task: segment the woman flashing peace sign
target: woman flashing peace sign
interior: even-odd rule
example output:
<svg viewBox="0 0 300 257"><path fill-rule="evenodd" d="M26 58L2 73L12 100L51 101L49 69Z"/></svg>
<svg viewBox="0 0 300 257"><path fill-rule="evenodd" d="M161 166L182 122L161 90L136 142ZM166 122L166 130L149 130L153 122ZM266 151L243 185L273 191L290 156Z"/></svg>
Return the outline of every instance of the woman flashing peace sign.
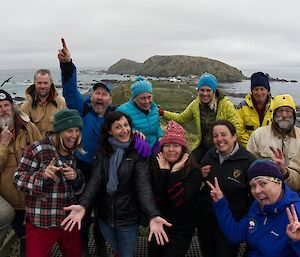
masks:
<svg viewBox="0 0 300 257"><path fill-rule="evenodd" d="M300 229L299 216L296 212L300 213L300 199L296 192L292 191L283 181L283 176L278 166L275 162L267 160L257 160L248 168L248 179L251 192L255 200L252 205L247 215L238 222L234 219L231 212L228 207L228 203L223 194L219 186L217 178L215 178L215 185L207 181L207 183L211 189L210 193L214 203L214 209L220 226L223 232L229 241L235 243L248 242L250 248L248 256L254 257L258 256L289 257L300 256Z"/></svg>

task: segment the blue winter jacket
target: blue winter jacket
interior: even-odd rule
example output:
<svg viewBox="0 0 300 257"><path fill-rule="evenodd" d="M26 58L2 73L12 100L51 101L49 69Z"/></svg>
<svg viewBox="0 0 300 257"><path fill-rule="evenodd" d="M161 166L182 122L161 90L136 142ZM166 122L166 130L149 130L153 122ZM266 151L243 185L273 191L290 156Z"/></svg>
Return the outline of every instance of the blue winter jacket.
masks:
<svg viewBox="0 0 300 257"><path fill-rule="evenodd" d="M229 241L235 244L247 241L250 247L248 257L289 257L300 256L300 241L292 242L286 233L286 227L289 222L286 212L286 207L290 206L293 203L300 219L300 199L297 193L293 191L285 184L284 187L284 195L279 201L271 205L266 205L262 210L257 201L254 201L247 215L238 222L235 221L230 210L229 211L227 199L223 198L214 204L214 209L220 226L223 232Z"/></svg>
<svg viewBox="0 0 300 257"><path fill-rule="evenodd" d="M121 111L125 113L131 117L133 122L133 131L137 130L141 132L145 135L147 142L150 144L151 148L152 148L159 138L163 136L163 132L160 126L159 114L157 105L153 102L152 102L149 113L147 115L143 112L136 106L132 100L129 100L129 101L121 105L116 110Z"/></svg>
<svg viewBox="0 0 300 257"><path fill-rule="evenodd" d="M62 80L63 91L63 95L66 101L67 107L71 109L76 109L80 113L83 120L82 135L82 145L87 154L83 155L76 151L76 157L80 160L92 165L97 148L99 144L101 128L104 122L104 117L99 117L94 111L90 99L90 95L84 100L81 94L77 87L77 77L76 66L72 63L60 63ZM110 111L114 109L113 107L109 107L107 111Z"/></svg>

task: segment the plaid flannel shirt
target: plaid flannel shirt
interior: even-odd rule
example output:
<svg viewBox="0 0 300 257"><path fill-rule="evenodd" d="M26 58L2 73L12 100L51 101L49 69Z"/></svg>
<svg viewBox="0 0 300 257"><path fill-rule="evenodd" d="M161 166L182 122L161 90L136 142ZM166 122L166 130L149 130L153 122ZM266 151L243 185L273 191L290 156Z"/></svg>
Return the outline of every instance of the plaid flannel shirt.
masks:
<svg viewBox="0 0 300 257"><path fill-rule="evenodd" d="M76 203L75 194L80 192L84 185L84 179L82 173L76 167L74 152L66 156L60 156L52 145L50 139L47 139L42 141L36 142L27 147L24 152L14 176L14 183L18 189L24 192L25 197L26 222L41 228L60 227L61 222L68 215L62 208ZM77 173L77 177L76 182L67 180L60 172L56 174L59 178L58 183L50 179L47 180L43 178L43 174L46 168L50 163L54 156L58 167L65 163L73 168Z"/></svg>

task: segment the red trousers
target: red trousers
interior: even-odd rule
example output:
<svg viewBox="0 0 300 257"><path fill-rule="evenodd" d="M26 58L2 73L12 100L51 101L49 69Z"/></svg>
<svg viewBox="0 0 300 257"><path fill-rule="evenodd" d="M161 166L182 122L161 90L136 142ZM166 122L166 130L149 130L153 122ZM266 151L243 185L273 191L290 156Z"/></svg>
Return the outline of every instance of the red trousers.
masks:
<svg viewBox="0 0 300 257"><path fill-rule="evenodd" d="M26 224L25 228L26 238L26 257L50 257L53 246L54 246L57 242L59 246L62 253L63 257L81 257L81 243L79 231L75 227L72 232L65 231L60 228L53 228L45 229L36 227L30 224Z"/></svg>

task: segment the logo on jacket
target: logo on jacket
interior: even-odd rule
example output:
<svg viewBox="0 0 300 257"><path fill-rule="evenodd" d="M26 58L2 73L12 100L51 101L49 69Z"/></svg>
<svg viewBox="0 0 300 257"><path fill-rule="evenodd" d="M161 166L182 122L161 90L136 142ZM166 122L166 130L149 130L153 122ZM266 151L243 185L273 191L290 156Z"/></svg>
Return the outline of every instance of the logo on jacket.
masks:
<svg viewBox="0 0 300 257"><path fill-rule="evenodd" d="M233 177L236 179L238 179L241 175L242 172L240 170L236 169L233 171Z"/></svg>
<svg viewBox="0 0 300 257"><path fill-rule="evenodd" d="M6 95L4 93L0 93L0 100L2 100L6 99Z"/></svg>
<svg viewBox="0 0 300 257"><path fill-rule="evenodd" d="M248 232L250 233L254 232L254 231L256 227L257 222L256 221L254 218L250 218L249 220L248 227Z"/></svg>

